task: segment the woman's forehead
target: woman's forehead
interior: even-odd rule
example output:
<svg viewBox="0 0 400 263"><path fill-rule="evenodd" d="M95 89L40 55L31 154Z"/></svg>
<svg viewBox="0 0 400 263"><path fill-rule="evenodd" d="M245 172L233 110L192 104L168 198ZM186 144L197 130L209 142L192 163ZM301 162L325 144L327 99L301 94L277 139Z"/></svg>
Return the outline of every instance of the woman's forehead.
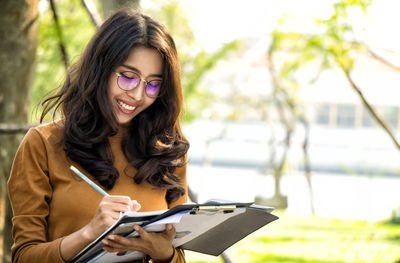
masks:
<svg viewBox="0 0 400 263"><path fill-rule="evenodd" d="M143 77L153 75L162 75L163 69L163 60L161 55L157 49L141 46L134 48L130 53L128 57L123 64L122 67L135 71L142 75Z"/></svg>

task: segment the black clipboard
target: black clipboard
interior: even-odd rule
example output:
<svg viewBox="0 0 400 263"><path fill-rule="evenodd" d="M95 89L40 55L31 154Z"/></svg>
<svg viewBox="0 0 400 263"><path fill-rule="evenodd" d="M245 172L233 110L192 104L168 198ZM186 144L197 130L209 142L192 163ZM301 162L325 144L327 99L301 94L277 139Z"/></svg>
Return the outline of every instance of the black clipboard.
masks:
<svg viewBox="0 0 400 263"><path fill-rule="evenodd" d="M263 226L279 218L272 214L273 208L255 205L252 203L241 203L210 201L203 204L185 204L179 205L169 210L146 213L139 213L130 215L124 215L115 223L95 240L73 258L69 263L96 262L108 253L102 249L102 240L109 235L114 233L126 236L132 235L133 231L133 225L138 224L145 228L151 224L178 214L183 214L179 223L174 224L177 230L177 237L181 227L184 229L190 229L194 231L180 231L185 233L190 232L189 236L175 242L174 246L184 249L207 254L217 256L232 245ZM202 222L204 230L196 233L196 221ZM125 258L119 257L119 262L123 262ZM190 240L185 243L185 238ZM131 260L127 255L126 260ZM195 238L190 238L191 234Z"/></svg>

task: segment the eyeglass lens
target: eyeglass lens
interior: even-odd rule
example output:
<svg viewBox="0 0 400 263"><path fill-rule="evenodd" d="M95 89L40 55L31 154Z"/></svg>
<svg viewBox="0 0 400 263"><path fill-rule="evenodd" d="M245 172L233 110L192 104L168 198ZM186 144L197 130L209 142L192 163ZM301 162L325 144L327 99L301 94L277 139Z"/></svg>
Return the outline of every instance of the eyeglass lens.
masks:
<svg viewBox="0 0 400 263"><path fill-rule="evenodd" d="M124 73L117 74L118 76L117 82L119 87L124 90L128 91L133 89L137 87L141 81L141 79L136 75L130 72L130 76L126 76L127 73L123 72ZM161 84L161 80L153 80L148 82L147 81L145 91L148 97L156 97L159 93Z"/></svg>

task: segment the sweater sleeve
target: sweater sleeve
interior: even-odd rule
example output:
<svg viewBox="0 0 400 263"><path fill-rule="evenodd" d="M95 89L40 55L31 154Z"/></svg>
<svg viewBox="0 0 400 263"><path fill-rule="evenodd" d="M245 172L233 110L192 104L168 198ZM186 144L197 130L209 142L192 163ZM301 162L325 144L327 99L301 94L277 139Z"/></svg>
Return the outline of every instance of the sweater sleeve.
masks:
<svg viewBox="0 0 400 263"><path fill-rule="evenodd" d="M171 261L169 262L172 263L184 263L186 262L185 257L184 250L175 248L174 256L173 257Z"/></svg>
<svg viewBox="0 0 400 263"><path fill-rule="evenodd" d="M14 242L12 249L12 262L23 262L36 263L51 262L53 263L64 262L60 254L60 248L61 238L49 242L47 232L48 226L49 206L52 196L52 188L48 172L47 154L46 147L44 140L37 130L33 128L28 131L21 143L14 159L8 184L9 195L13 212L13 217L12 221L13 225L12 231Z"/></svg>
<svg viewBox="0 0 400 263"><path fill-rule="evenodd" d="M172 259L168 262L171 263L184 263L186 262L185 257L184 250L175 248L174 254ZM153 262L147 255L145 255L142 260L142 263L146 263Z"/></svg>

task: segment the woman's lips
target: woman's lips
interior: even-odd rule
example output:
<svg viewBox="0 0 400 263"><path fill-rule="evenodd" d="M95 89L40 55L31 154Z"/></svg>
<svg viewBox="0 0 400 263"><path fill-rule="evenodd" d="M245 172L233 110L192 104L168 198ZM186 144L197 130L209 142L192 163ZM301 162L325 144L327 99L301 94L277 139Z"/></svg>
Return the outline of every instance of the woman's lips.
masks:
<svg viewBox="0 0 400 263"><path fill-rule="evenodd" d="M117 105L118 103L119 108L123 113L130 114L134 112L137 107L137 105L134 105L129 103L125 101L119 100L117 100Z"/></svg>

